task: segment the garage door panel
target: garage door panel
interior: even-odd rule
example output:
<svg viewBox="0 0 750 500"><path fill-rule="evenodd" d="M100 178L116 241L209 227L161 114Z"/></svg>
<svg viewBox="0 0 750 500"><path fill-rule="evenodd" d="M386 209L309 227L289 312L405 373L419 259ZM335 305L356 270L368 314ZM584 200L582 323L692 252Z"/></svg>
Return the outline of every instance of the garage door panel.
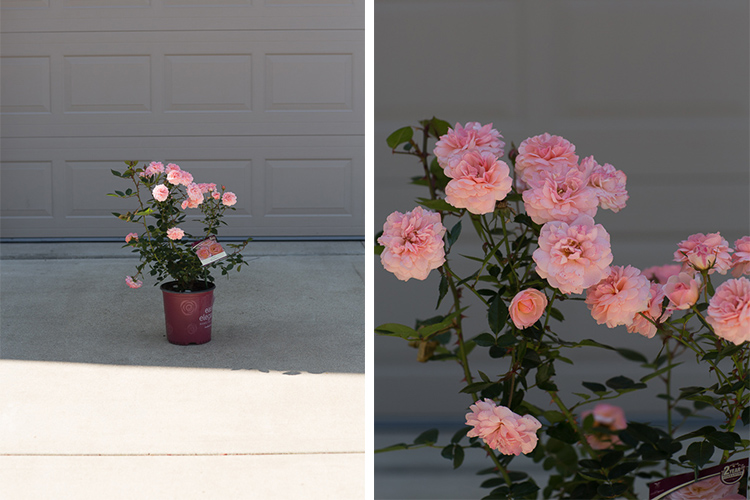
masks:
<svg viewBox="0 0 750 500"><path fill-rule="evenodd" d="M4 35L2 39L3 84L1 100L4 137L45 136L191 135L364 134L364 45L356 31L323 35L313 32L280 38L277 32L252 33L244 42L233 41L234 36L226 33L198 33L180 34L176 41L166 32L135 42L120 34L90 34Z"/></svg>
<svg viewBox="0 0 750 500"><path fill-rule="evenodd" d="M228 220L230 225L221 233L226 236L341 236L362 235L364 220L364 166L363 139L359 137L286 137L220 138L206 137L184 138L151 137L147 139L132 137L97 139L5 139L2 144L3 158L0 169L3 192L0 222L5 237L118 237L128 232L128 226L112 216L111 212L123 213L135 209L134 205L122 199L105 196L109 192L128 189L130 183L112 176L110 169L124 171L126 160L174 162L193 174L196 182L213 182L235 192L239 200ZM18 190L18 186L34 186L34 190Z"/></svg>

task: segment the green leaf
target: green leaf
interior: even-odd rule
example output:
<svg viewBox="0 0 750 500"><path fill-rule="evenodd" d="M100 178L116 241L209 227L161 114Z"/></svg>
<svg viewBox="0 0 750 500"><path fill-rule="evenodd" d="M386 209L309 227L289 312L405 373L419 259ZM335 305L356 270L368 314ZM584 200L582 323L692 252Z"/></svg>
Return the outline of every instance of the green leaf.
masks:
<svg viewBox="0 0 750 500"><path fill-rule="evenodd" d="M628 484L624 482L615 482L610 484L604 483L600 484L597 488L597 492L602 496L606 498L620 498L624 492L628 490Z"/></svg>
<svg viewBox="0 0 750 500"><path fill-rule="evenodd" d="M552 424L553 424L565 421L566 418L564 414L558 411L549 410L544 412L542 416L546 419Z"/></svg>
<svg viewBox="0 0 750 500"><path fill-rule="evenodd" d="M714 447L712 444L705 441L695 442L689 445L687 451L686 458L696 466L700 468L704 465L709 462L714 452Z"/></svg>
<svg viewBox="0 0 750 500"><path fill-rule="evenodd" d="M735 443L741 443L741 439L738 434L731 432L715 432L706 436L706 439L712 444L718 448L724 450L734 450L735 446Z"/></svg>
<svg viewBox="0 0 750 500"><path fill-rule="evenodd" d="M447 242L449 247L453 245L461 234L461 230L462 228L461 224L461 220L459 220L448 233L447 238Z"/></svg>
<svg viewBox="0 0 750 500"><path fill-rule="evenodd" d="M489 333L483 333L472 339L476 344L482 347L487 347L495 345L496 341L495 336Z"/></svg>
<svg viewBox="0 0 750 500"><path fill-rule="evenodd" d="M416 330L408 326L395 323L387 323L375 328L375 332L379 334L384 335L395 336L404 338L419 337L419 335Z"/></svg>
<svg viewBox="0 0 750 500"><path fill-rule="evenodd" d="M408 142L413 138L413 130L411 126L407 126L399 129L392 133L386 140L388 146L392 149L396 149L399 145L403 143Z"/></svg>
<svg viewBox="0 0 750 500"><path fill-rule="evenodd" d="M549 427L546 432L551 437L557 439L565 443L572 444L578 441L578 436L574 428L567 422L560 422Z"/></svg>
<svg viewBox="0 0 750 500"><path fill-rule="evenodd" d="M455 433L451 439L451 443L455 444L461 441L471 429L471 427L467 426L466 426L461 429Z"/></svg>
<svg viewBox="0 0 750 500"><path fill-rule="evenodd" d="M374 453L378 453L394 451L408 449L409 447L410 446L404 443L400 443L398 444L392 445L388 447L375 450L374 449Z"/></svg>
<svg viewBox="0 0 750 500"><path fill-rule="evenodd" d="M427 129L428 134L432 135L437 138L448 133L448 131L451 127L449 123L443 120L433 117L432 119L426 122L423 122L423 126Z"/></svg>
<svg viewBox="0 0 750 500"><path fill-rule="evenodd" d="M439 286L439 294L436 309L440 306L440 304L445 296L446 296L449 289L449 282L447 277L445 274L441 274L441 280Z"/></svg>
<svg viewBox="0 0 750 500"><path fill-rule="evenodd" d="M683 363L682 362L674 364L665 366L658 370L652 373L641 378L640 381L644 383L651 379L660 375Z"/></svg>
<svg viewBox="0 0 750 500"><path fill-rule="evenodd" d="M458 445L454 445L453 460L453 464L454 470L461 466L464 460L465 453L463 447Z"/></svg>
<svg viewBox="0 0 750 500"><path fill-rule="evenodd" d="M617 348L616 351L623 357L629 360L644 363L648 362L647 358L642 354L636 351L630 349L622 348Z"/></svg>
<svg viewBox="0 0 750 500"><path fill-rule="evenodd" d="M437 442L439 433L438 429L433 428L423 432L414 440L414 444L433 444Z"/></svg>
<svg viewBox="0 0 750 500"><path fill-rule="evenodd" d="M418 203L423 206L431 210L440 212L444 211L449 212L458 212L459 210L451 205L443 199L436 199L418 198Z"/></svg>
<svg viewBox="0 0 750 500"><path fill-rule="evenodd" d="M617 376L609 379L605 382L607 386L618 391L623 390L628 390L641 389L646 387L646 385L642 383L636 383L631 379L627 377L621 376Z"/></svg>
<svg viewBox="0 0 750 500"><path fill-rule="evenodd" d="M607 392L607 388L603 385L599 383L593 382L582 382L582 385L588 389L595 393L603 392Z"/></svg>
<svg viewBox="0 0 750 500"><path fill-rule="evenodd" d="M508 309L501 295L498 293L489 305L488 312L488 321L491 331L496 334L500 332L506 323L508 316Z"/></svg>

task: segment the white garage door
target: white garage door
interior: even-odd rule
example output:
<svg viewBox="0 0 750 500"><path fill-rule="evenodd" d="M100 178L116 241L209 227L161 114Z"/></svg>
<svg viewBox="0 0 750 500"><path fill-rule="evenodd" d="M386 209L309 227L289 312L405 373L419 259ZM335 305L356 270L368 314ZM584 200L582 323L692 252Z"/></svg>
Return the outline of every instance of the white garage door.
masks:
<svg viewBox="0 0 750 500"><path fill-rule="evenodd" d="M239 196L227 235L324 237L356 237L364 235L364 0L3 0L0 47L2 91L0 98L2 129L0 220L3 238L68 237L119 237L132 229L110 214L132 208L105 193L128 186L110 174L110 168L122 170L124 160L173 162L192 172L197 181L223 184Z"/></svg>

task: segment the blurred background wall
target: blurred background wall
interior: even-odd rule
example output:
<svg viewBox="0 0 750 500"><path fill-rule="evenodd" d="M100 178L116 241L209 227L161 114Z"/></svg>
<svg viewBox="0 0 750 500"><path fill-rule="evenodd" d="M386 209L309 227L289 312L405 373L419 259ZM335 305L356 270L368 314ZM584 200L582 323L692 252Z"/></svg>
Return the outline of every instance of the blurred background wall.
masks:
<svg viewBox="0 0 750 500"><path fill-rule="evenodd" d="M670 263L678 242L697 232L719 232L730 244L750 232L748 109L748 2L737 0L715 1L519 0L489 1L405 0L375 0L375 232L379 231L389 212L413 210L416 196L429 196L424 188L409 185L409 179L422 169L413 157L392 154L384 139L395 129L435 116L451 123L473 121L493 124L505 138L506 150L528 137L546 132L571 140L581 158L594 154L599 163L610 163L628 175L628 207L617 214L600 210L595 218L610 232L615 265L631 265L641 268ZM462 427L470 396L458 393L463 383L459 367L453 363L416 363L416 351L399 338L375 337L375 402L376 448L402 441L410 442L422 431L434 426L452 432ZM467 472L452 472L450 463L433 450L388 453L376 455L376 498L457 498L463 476L475 487L482 481ZM434 317L439 278L436 272L423 282L401 282L375 262L375 324L395 322L413 325L414 319ZM564 303L565 323L555 325L556 332L571 339L591 338L654 356L661 346L621 327L610 329L596 325L584 303ZM558 377L564 391L581 391L580 381L602 381L619 374L636 379L647 373L636 364L596 348L575 351L575 366L561 365ZM664 417L658 386L619 398L630 419L657 422ZM487 330L485 311L475 305L467 311L467 338ZM493 376L503 371L493 360L479 356L472 366ZM678 387L706 382L706 373L681 372ZM465 230L457 254L478 252ZM473 265L457 264L459 271L473 272Z"/></svg>

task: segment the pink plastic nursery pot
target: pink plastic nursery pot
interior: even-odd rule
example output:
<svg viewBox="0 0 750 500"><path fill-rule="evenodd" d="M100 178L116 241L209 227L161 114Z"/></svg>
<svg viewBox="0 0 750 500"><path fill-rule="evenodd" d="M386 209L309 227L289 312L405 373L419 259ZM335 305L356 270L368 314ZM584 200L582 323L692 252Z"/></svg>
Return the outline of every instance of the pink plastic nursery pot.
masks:
<svg viewBox="0 0 750 500"><path fill-rule="evenodd" d="M174 282L169 282L160 286L163 296L167 336L167 340L171 343L179 345L202 344L211 340L212 313L214 299L213 295L215 284L210 284L206 290L178 292L170 290Z"/></svg>

